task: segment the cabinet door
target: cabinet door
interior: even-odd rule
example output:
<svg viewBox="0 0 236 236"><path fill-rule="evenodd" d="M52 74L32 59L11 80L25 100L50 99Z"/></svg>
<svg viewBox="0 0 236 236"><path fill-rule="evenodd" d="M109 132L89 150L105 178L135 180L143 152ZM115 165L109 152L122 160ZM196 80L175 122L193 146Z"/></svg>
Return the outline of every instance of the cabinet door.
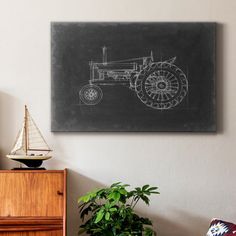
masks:
<svg viewBox="0 0 236 236"><path fill-rule="evenodd" d="M54 231L40 231L18 232L2 232L1 231L0 236L63 236L63 235L62 231L58 230Z"/></svg>
<svg viewBox="0 0 236 236"><path fill-rule="evenodd" d="M64 175L63 171L59 172L49 172L45 171L41 172L32 172L26 172L0 173L0 200L1 204L0 211L0 216L57 216L63 216L64 186Z"/></svg>

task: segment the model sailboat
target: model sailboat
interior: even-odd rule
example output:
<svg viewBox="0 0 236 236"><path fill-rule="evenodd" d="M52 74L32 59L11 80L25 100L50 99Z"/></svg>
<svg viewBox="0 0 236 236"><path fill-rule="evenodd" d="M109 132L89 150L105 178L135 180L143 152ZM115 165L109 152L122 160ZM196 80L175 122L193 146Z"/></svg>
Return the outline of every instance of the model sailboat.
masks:
<svg viewBox="0 0 236 236"><path fill-rule="evenodd" d="M41 165L43 161L51 158L50 152L52 151L49 147L42 135L40 131L33 120L28 111L27 106L25 106L25 115L23 125L19 132L12 150L11 150L10 154L6 156L11 159L22 163L29 167L33 168L37 168Z"/></svg>

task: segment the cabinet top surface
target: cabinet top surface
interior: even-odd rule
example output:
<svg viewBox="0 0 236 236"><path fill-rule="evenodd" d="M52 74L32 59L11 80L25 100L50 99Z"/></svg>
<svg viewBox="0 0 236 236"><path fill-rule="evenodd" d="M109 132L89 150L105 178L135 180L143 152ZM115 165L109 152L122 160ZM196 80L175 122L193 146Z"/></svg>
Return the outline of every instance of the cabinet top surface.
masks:
<svg viewBox="0 0 236 236"><path fill-rule="evenodd" d="M0 173L61 173L66 171L66 169L62 170L0 170Z"/></svg>

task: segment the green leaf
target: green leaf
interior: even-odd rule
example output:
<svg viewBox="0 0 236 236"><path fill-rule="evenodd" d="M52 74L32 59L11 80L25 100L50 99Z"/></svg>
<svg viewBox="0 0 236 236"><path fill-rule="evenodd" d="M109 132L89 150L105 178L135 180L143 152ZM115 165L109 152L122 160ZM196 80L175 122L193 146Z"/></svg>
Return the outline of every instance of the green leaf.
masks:
<svg viewBox="0 0 236 236"><path fill-rule="evenodd" d="M110 213L108 212L106 212L105 217L106 220L108 221L110 218Z"/></svg>
<svg viewBox="0 0 236 236"><path fill-rule="evenodd" d="M117 183L113 183L111 186L112 189L114 187L121 184L121 182L115 182Z"/></svg>
<svg viewBox="0 0 236 236"><path fill-rule="evenodd" d="M119 193L123 195L126 195L127 193L127 191L123 188L119 190Z"/></svg>
<svg viewBox="0 0 236 236"><path fill-rule="evenodd" d="M145 191L147 189L149 189L147 188L151 185L146 184L148 185L144 185L142 188L142 191Z"/></svg>
<svg viewBox="0 0 236 236"><path fill-rule="evenodd" d="M140 187L136 187L135 189L137 192L141 192L141 188Z"/></svg>
<svg viewBox="0 0 236 236"><path fill-rule="evenodd" d="M160 194L160 192L155 191L153 191L149 193L153 194Z"/></svg>
<svg viewBox="0 0 236 236"><path fill-rule="evenodd" d="M147 190L150 191L158 189L158 187L151 187Z"/></svg>
<svg viewBox="0 0 236 236"><path fill-rule="evenodd" d="M152 221L151 223L150 219L146 218L140 218L141 222L146 225L152 225Z"/></svg>
<svg viewBox="0 0 236 236"><path fill-rule="evenodd" d="M88 192L86 195L82 196L78 199L78 203L81 202L87 203L88 202L93 198L95 198L97 195L97 190L95 190L91 192Z"/></svg>
<svg viewBox="0 0 236 236"><path fill-rule="evenodd" d="M120 193L118 192L112 192L112 193L108 195L108 199L112 199L116 201L119 201L120 197Z"/></svg>
<svg viewBox="0 0 236 236"><path fill-rule="evenodd" d="M122 187L129 187L131 185L127 184L123 184L125 185L122 185Z"/></svg>
<svg viewBox="0 0 236 236"><path fill-rule="evenodd" d="M109 199L114 199L114 192L110 193L107 197Z"/></svg>
<svg viewBox="0 0 236 236"><path fill-rule="evenodd" d="M119 192L115 192L114 195L114 200L119 201L120 197L120 193Z"/></svg>
<svg viewBox="0 0 236 236"><path fill-rule="evenodd" d="M149 227L145 227L144 230L144 236L154 236L155 235L154 231L150 228Z"/></svg>
<svg viewBox="0 0 236 236"><path fill-rule="evenodd" d="M112 212L114 212L118 210L115 208L110 208L109 211Z"/></svg>
<svg viewBox="0 0 236 236"><path fill-rule="evenodd" d="M78 200L78 203L82 202L86 202L83 200L87 199L87 195L83 195L85 196L81 196Z"/></svg>
<svg viewBox="0 0 236 236"><path fill-rule="evenodd" d="M148 205L149 205L149 201L150 201L148 197L144 195L140 196L141 199Z"/></svg>
<svg viewBox="0 0 236 236"><path fill-rule="evenodd" d="M95 224L101 221L104 215L104 211L102 208L97 214L95 221Z"/></svg>

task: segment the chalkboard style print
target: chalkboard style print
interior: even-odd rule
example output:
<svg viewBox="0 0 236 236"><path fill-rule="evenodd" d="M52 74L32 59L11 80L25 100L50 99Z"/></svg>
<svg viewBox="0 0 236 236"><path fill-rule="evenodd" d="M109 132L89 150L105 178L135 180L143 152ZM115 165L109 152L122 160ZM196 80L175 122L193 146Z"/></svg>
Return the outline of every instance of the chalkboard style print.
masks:
<svg viewBox="0 0 236 236"><path fill-rule="evenodd" d="M82 87L79 93L81 100L87 105L97 105L101 100L103 95L101 87L107 85L112 86L119 85L123 85L136 92L137 96L145 105L154 109L169 109L178 105L183 100L187 93L188 89L188 84L186 76L183 71L174 64L176 57L163 61L155 62L153 58L153 53L151 52L150 56L130 59L107 62L107 48L103 46L103 59L102 63L96 63L92 61L89 63L90 67L90 77L89 84Z"/></svg>
<svg viewBox="0 0 236 236"><path fill-rule="evenodd" d="M215 23L104 23L52 23L51 31L52 41L52 131L209 131L216 131L215 117Z"/></svg>

